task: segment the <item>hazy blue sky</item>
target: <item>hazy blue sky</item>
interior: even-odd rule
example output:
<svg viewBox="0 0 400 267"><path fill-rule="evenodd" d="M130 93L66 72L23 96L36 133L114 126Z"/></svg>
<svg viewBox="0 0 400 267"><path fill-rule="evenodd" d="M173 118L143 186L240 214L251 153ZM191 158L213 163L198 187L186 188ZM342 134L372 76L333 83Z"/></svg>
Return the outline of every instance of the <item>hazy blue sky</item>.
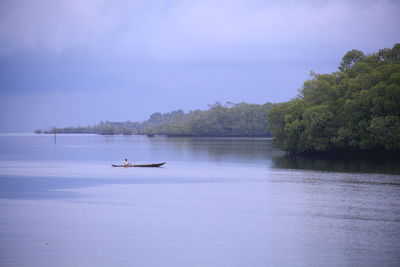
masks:
<svg viewBox="0 0 400 267"><path fill-rule="evenodd" d="M149 0L127 1L105 0L12 0L0 2L0 132L29 131L54 126L89 125L103 120L120 121L143 121L153 112L164 112L181 109L186 111L199 108L203 109L217 101L261 103L286 101L295 96L311 70L320 73L335 72L343 54L352 48L371 53L400 41L400 1L383 0L377 1L290 1L226 0L173 1Z"/></svg>

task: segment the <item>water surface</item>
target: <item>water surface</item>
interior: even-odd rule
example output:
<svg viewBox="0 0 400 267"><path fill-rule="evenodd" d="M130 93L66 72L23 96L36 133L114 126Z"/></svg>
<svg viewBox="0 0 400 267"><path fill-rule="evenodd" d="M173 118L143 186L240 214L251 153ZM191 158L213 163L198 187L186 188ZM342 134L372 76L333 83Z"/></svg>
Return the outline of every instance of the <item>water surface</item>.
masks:
<svg viewBox="0 0 400 267"><path fill-rule="evenodd" d="M52 135L0 135L0 266L377 266L397 266L400 261L400 186L399 165L396 159L321 159L289 156L272 148L270 139L218 138L176 138L132 136L58 135L56 144ZM136 163L168 162L163 168L112 168L111 163L120 163L125 157Z"/></svg>

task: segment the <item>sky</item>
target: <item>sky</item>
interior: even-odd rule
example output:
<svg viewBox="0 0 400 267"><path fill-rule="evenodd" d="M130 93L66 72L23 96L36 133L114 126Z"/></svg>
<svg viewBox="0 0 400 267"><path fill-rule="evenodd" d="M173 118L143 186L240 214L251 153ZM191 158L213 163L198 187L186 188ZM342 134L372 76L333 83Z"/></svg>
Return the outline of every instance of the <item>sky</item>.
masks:
<svg viewBox="0 0 400 267"><path fill-rule="evenodd" d="M144 121L154 112L167 112L179 109L186 111L204 109L215 102L250 103L283 102L294 98L311 71L318 73L330 73L336 71L342 57L348 50L357 49L367 53L372 53L400 42L400 1L390 0L321 0L276 1L262 0L131 0L16 0L12 1L0 0L0 132L29 132L41 128L91 125L103 121Z"/></svg>

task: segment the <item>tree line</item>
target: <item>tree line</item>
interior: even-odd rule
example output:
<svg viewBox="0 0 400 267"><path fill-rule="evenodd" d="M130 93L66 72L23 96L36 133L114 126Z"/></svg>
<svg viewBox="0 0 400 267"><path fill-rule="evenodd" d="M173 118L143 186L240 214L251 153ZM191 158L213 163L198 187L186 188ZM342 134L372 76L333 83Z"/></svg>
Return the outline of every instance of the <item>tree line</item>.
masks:
<svg viewBox="0 0 400 267"><path fill-rule="evenodd" d="M352 50L346 53L342 59L337 71L330 74L317 74L312 72L309 80L305 81L297 97L289 101L277 104L267 103L262 105L243 103L233 104L228 102L224 105L217 103L209 106L208 110L196 110L185 113L182 109L166 113L154 113L145 122L102 122L93 126L83 127L53 128L46 133L92 133L108 135L117 134L131 135L136 134L179 136L268 136L273 135L275 144L282 149L293 152L356 151L376 150L395 151L400 151L400 44L396 44L390 49L386 48L372 54L367 55L358 50Z"/></svg>
<svg viewBox="0 0 400 267"><path fill-rule="evenodd" d="M155 113L151 115L149 119L143 122L102 122L93 126L81 127L53 128L44 133L91 133L105 135L112 135L121 134L126 135L139 134L150 135L185 136L270 136L267 119L269 109L273 106L272 102L261 105L257 104L237 103L239 104L228 103L223 105L219 102L209 106L208 110L196 110L186 113L182 110L178 110L166 113ZM40 133L38 129L36 133Z"/></svg>
<svg viewBox="0 0 400 267"><path fill-rule="evenodd" d="M377 150L400 151L400 44L396 44L392 49L382 49L375 53L367 55L358 50L351 50L344 55L337 72L329 74L311 74L311 78L305 82L298 97L290 101L276 105L269 112L269 124L276 144L283 149L294 152L335 151L354 151Z"/></svg>
<svg viewBox="0 0 400 267"><path fill-rule="evenodd" d="M92 126L87 126L67 127L63 128L53 127L51 129L43 131L39 129L34 132L38 134L42 133L49 134L57 133L76 134L89 134L112 135L116 135L120 134L127 135L131 135L137 132L141 129L141 124L137 122L133 122L129 121L125 122L116 122L104 121L106 122L101 121L100 123Z"/></svg>

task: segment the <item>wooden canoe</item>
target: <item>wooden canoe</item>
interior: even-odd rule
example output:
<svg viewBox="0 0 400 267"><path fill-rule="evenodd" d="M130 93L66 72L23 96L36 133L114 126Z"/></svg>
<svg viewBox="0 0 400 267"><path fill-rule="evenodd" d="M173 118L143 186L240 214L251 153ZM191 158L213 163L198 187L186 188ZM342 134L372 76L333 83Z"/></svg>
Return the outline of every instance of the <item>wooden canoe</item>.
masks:
<svg viewBox="0 0 400 267"><path fill-rule="evenodd" d="M167 162L162 162L164 163L147 164L136 164L124 165L122 164L123 165L118 165L112 164L113 167L159 167L165 164Z"/></svg>

